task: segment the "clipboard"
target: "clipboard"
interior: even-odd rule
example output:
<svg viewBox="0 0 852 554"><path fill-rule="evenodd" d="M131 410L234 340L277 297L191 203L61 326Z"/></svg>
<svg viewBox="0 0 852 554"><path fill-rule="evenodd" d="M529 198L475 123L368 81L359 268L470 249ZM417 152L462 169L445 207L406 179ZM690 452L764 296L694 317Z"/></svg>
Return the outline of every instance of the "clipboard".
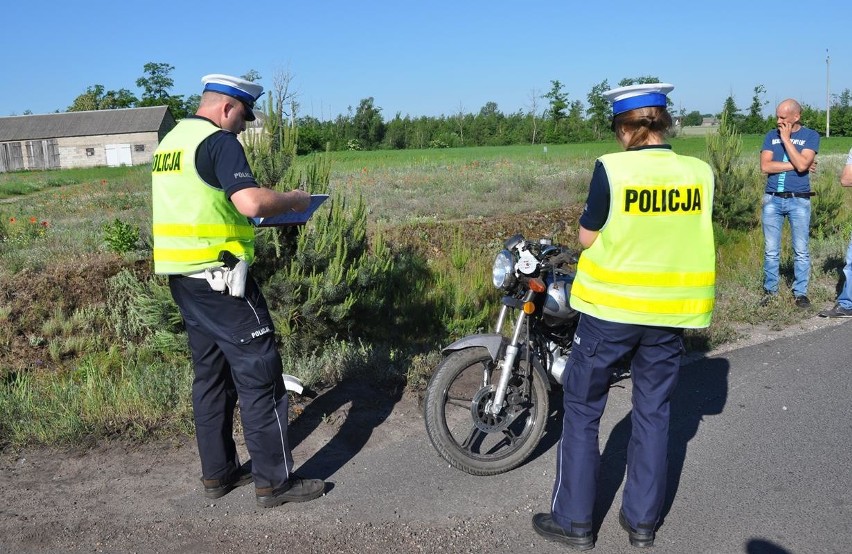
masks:
<svg viewBox="0 0 852 554"><path fill-rule="evenodd" d="M329 194L312 194L309 208L303 212L289 212L273 216L261 218L260 217L250 218L254 225L258 227L270 227L285 226L302 225L306 223L320 205L329 198Z"/></svg>

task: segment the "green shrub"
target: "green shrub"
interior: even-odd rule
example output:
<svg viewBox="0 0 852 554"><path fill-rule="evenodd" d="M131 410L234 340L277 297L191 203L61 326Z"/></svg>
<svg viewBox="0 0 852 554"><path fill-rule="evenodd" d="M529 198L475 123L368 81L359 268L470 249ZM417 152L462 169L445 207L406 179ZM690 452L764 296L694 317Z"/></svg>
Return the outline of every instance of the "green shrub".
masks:
<svg viewBox="0 0 852 554"><path fill-rule="evenodd" d="M103 239L110 251L121 254L135 250L139 242L140 236L140 231L138 227L124 222L117 218L113 222L104 224L102 229L103 233Z"/></svg>
<svg viewBox="0 0 852 554"><path fill-rule="evenodd" d="M315 214L311 223L300 230L295 241L288 242L285 255L286 265L271 275L265 284L270 307L278 313L276 324L280 333L309 349L320 348L328 340L334 338L349 338L369 335L370 322L376 322L377 315L384 304L383 285L384 274L392 268L392 259L380 236L376 237L371 249L367 239L365 206L360 196L351 207L342 195L336 194L329 201L329 209Z"/></svg>
<svg viewBox="0 0 852 554"><path fill-rule="evenodd" d="M158 333L179 334L183 332L183 322L179 309L173 300L165 276L153 276L143 281L132 271L125 269L108 280L107 304L113 331L117 337L128 342L137 342Z"/></svg>
<svg viewBox="0 0 852 554"><path fill-rule="evenodd" d="M758 213L761 192L760 177L756 167L749 163L741 161L742 140L734 125L728 119L727 114L723 112L717 133L708 135L706 140L708 161L714 173L715 185L713 209L714 220L726 228L747 230L756 226L759 221Z"/></svg>
<svg viewBox="0 0 852 554"><path fill-rule="evenodd" d="M812 211L811 216L811 237L824 238L840 233L850 222L850 217L848 213L844 213L844 196L842 188L837 182L837 175L830 172L823 171L811 175L812 189L816 194L811 200Z"/></svg>

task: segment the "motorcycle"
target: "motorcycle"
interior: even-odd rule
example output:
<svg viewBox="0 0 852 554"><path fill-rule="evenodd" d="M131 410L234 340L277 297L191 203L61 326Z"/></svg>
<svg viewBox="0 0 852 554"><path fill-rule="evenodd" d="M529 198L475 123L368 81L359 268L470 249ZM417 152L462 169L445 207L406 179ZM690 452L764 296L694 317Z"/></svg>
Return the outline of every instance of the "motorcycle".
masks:
<svg viewBox="0 0 852 554"><path fill-rule="evenodd" d="M569 306L569 298L579 254L548 239L528 241L521 235L514 235L505 241L503 250L496 256L492 270L493 284L504 293L494 332L470 335L454 342L442 350L444 358L432 375L424 397L426 429L431 442L441 456L453 466L473 475L495 475L514 469L528 458L543 436L549 411L549 394L554 384L561 384L580 314Z"/></svg>

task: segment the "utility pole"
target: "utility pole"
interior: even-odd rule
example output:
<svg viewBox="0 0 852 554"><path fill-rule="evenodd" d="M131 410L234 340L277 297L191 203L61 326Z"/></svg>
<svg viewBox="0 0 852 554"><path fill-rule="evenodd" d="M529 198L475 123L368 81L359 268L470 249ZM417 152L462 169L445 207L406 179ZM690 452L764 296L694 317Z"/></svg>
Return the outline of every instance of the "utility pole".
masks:
<svg viewBox="0 0 852 554"><path fill-rule="evenodd" d="M830 137L830 95L829 74L830 62L829 51L830 50L826 49L826 138Z"/></svg>

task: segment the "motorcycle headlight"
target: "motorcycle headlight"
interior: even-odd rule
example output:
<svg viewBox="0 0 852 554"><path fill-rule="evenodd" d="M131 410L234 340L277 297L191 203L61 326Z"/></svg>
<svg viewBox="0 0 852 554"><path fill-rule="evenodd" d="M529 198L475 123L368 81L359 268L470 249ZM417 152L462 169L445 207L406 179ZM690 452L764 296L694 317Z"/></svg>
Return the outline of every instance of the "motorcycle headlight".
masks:
<svg viewBox="0 0 852 554"><path fill-rule="evenodd" d="M496 288L508 289L513 283L515 278L514 273L514 260L512 254L507 250L502 250L495 258L492 270L492 281Z"/></svg>

